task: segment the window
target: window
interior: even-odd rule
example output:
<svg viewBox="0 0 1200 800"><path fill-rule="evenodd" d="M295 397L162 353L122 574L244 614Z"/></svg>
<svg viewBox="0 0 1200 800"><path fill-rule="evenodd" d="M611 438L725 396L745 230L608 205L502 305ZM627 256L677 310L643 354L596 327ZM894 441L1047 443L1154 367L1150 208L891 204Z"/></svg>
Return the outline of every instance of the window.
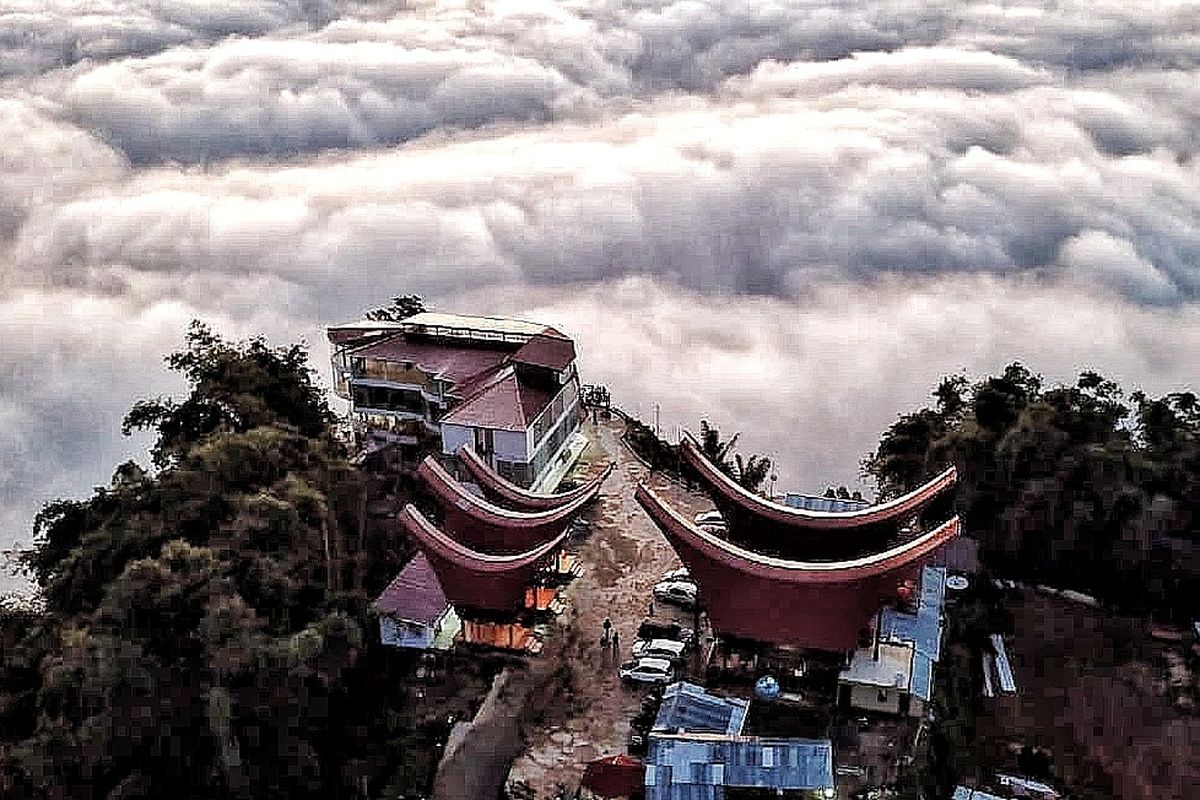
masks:
<svg viewBox="0 0 1200 800"><path fill-rule="evenodd" d="M494 449L494 445L493 430L485 428L474 428L474 448L477 454L483 457L490 457Z"/></svg>

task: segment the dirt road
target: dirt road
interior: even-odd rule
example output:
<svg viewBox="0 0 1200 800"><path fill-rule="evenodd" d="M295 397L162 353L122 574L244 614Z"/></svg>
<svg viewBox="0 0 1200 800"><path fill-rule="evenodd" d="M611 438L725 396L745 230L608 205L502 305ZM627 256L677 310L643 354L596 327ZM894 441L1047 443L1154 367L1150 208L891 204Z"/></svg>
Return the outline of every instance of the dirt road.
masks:
<svg viewBox="0 0 1200 800"><path fill-rule="evenodd" d="M623 686L615 670L621 660L626 659L640 622L645 616L653 585L663 573L679 564L672 549L633 499L637 483L649 477L648 471L619 440L624 424L616 420L590 429L594 448L586 457L618 464L605 486L603 496L590 512L591 532L583 543L575 545L586 571L567 590L570 635L562 637L564 648L542 654L570 666L570 685L555 702L540 725L526 732L526 749L514 763L510 779L526 781L542 797L552 797L556 784L562 782L573 792L589 759L625 751L630 718L636 713L645 689ZM650 480L651 486L688 514L711 507L706 498L688 493L670 481L657 477ZM599 643L604 617L610 617L621 642L621 652L615 655L608 649L602 650ZM691 614L655 604L659 616L675 616L688 627L692 626Z"/></svg>

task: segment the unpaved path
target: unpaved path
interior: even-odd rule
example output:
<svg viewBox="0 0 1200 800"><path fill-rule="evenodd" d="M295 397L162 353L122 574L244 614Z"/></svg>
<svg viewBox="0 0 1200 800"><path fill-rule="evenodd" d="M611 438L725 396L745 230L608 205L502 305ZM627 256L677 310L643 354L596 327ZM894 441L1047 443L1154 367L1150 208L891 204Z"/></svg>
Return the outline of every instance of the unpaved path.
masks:
<svg viewBox="0 0 1200 800"><path fill-rule="evenodd" d="M570 666L569 687L555 700L542 723L526 731L526 748L514 764L510 779L526 781L542 797L552 797L557 783L562 782L573 792L589 759L625 751L630 719L637 712L645 689L623 686L617 675L617 664L627 657L639 623L645 616L653 585L663 573L679 564L671 547L633 499L637 482L648 479L649 472L618 439L625 426L619 419L589 429L593 444L586 457L599 461L615 460L618 466L605 485L603 496L589 514L592 525L590 535L572 548L580 555L586 572L565 590L570 610L564 614L568 630L542 656ZM649 484L679 508L689 514L712 507L704 497L685 492L676 484L657 476ZM616 655L599 645L604 617L610 617L621 641L621 652ZM686 627L692 627L691 614L655 604L658 616L677 617Z"/></svg>

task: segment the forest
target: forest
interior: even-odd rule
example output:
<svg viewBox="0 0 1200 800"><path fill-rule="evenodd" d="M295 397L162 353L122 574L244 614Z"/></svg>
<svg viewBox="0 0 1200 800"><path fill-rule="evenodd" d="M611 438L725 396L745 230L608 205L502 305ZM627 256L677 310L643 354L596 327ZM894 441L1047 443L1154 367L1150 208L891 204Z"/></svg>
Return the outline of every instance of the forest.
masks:
<svg viewBox="0 0 1200 800"><path fill-rule="evenodd" d="M1112 606L1182 622L1195 618L1200 580L1200 550L1195 533L1200 512L1200 402L1190 391L1152 397L1138 390L1127 394L1117 383L1093 371L1083 371L1075 383L1045 386L1041 376L1015 362L998 374L973 382L963 375L946 376L932 392L930 405L900 416L883 434L877 449L862 462L863 476L875 482L883 498L903 493L952 462L960 472L955 504L969 534L979 539L981 561L995 574L1089 593Z"/></svg>
<svg viewBox="0 0 1200 800"><path fill-rule="evenodd" d="M395 657L379 645L366 605L404 561L392 537L368 535L363 514L369 479L348 464L302 346L272 348L260 339L233 344L194 323L182 350L167 357L168 367L184 375L191 389L185 398L140 401L125 418L125 430L146 429L155 435L152 472L130 462L117 467L110 484L84 499L49 503L37 517L35 547L22 560L41 592L35 604L6 601L0 611L0 794L9 798L109 798L164 796L227 798L402 796L408 783L427 784L428 755L444 732L425 727L401 696Z"/></svg>

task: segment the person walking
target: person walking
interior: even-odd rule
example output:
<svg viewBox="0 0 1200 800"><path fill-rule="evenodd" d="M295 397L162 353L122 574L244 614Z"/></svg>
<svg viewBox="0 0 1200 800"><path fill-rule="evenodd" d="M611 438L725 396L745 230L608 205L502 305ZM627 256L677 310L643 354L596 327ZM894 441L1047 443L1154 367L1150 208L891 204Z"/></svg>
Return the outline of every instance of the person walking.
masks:
<svg viewBox="0 0 1200 800"><path fill-rule="evenodd" d="M603 629L604 639L606 642L609 639L610 631L612 627L611 619L606 616L602 624Z"/></svg>
<svg viewBox="0 0 1200 800"><path fill-rule="evenodd" d="M612 645L612 651L614 656L619 656L619 633L615 629L612 633L611 641Z"/></svg>
<svg viewBox="0 0 1200 800"><path fill-rule="evenodd" d="M652 598L648 604L648 616L653 617L655 612L654 611L654 603Z"/></svg>

